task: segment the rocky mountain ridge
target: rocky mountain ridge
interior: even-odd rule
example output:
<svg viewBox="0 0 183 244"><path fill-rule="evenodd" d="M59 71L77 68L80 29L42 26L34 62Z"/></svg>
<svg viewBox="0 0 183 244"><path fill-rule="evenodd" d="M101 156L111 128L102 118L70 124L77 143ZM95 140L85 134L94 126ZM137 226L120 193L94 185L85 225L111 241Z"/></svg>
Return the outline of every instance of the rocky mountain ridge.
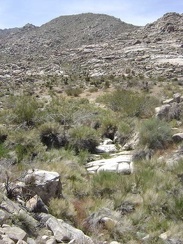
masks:
<svg viewBox="0 0 183 244"><path fill-rule="evenodd" d="M148 77L153 76L157 77L160 76L171 78L176 76L181 79L182 69L183 63L182 32L183 15L175 13L168 13L153 23L148 24L144 27L139 27L127 24L113 17L105 15L91 14L85 14L59 17L39 27L29 24L19 29L5 30L1 30L0 35L0 48L1 58L0 63L2 69L6 69L5 65L13 66L13 64L18 65L16 69L21 70L22 66L31 73L39 73L40 71L45 74L53 73L58 74L69 71L78 73L82 70L86 70L91 76L112 75L116 76L125 75L130 72L137 74L142 74Z"/></svg>

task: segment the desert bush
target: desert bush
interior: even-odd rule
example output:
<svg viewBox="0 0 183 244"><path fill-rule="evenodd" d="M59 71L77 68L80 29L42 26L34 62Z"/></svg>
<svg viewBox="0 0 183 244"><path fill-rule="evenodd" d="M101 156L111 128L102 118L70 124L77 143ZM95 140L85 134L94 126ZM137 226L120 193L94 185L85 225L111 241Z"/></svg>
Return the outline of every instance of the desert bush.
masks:
<svg viewBox="0 0 183 244"><path fill-rule="evenodd" d="M18 226L27 232L30 236L35 236L35 238L38 234L37 227L37 223L35 219L25 212L21 210L21 211L17 212L19 213L14 213L12 216L12 222L13 224Z"/></svg>
<svg viewBox="0 0 183 244"><path fill-rule="evenodd" d="M45 116L45 122L57 122L67 127L71 126L74 122L74 120L73 115L78 112L76 111L81 111L83 107L88 107L89 105L89 101L86 99L80 98L82 99L76 98L68 98L62 97L60 98L56 97L52 99L52 100L46 107L44 112Z"/></svg>
<svg viewBox="0 0 183 244"><path fill-rule="evenodd" d="M26 160L31 161L41 152L41 153L46 150L45 149L41 143L39 139L39 136L37 130L28 130L26 131L22 129L16 130L17 131L13 131L9 134L8 138L5 143L7 150L14 152L13 154L12 154L15 160L19 163L23 160L28 161ZM16 155L14 155L15 152Z"/></svg>
<svg viewBox="0 0 183 244"><path fill-rule="evenodd" d="M131 183L129 179L127 179L127 177L121 174L117 174L113 172L107 172L103 171L105 172L101 172L93 177L92 182L92 190L94 195L97 196L103 197L107 197L111 198L117 191L119 195L120 194L126 195L131 189Z"/></svg>
<svg viewBox="0 0 183 244"><path fill-rule="evenodd" d="M117 127L118 121L116 118L115 114L111 113L113 112L108 112L106 113L102 113L100 116L100 120L98 121L100 121L99 125L100 123L99 131L102 137L110 138L112 141L114 138L115 132L117 131Z"/></svg>
<svg viewBox="0 0 183 244"><path fill-rule="evenodd" d="M98 90L98 88L96 87L90 87L88 91L91 93L97 92Z"/></svg>
<svg viewBox="0 0 183 244"><path fill-rule="evenodd" d="M33 97L29 96L26 96L25 95L21 96L16 98L17 99L13 98L12 102L13 112L12 110L13 116L13 120L17 123L24 123L24 121L27 125L31 125L35 123L37 110L39 106L37 101Z"/></svg>
<svg viewBox="0 0 183 244"><path fill-rule="evenodd" d="M99 98L99 102L103 102L105 104L111 109L116 112L120 112L127 116L134 117L134 116L138 117L143 118L151 117L154 113L154 109L159 103L159 102L155 97L149 96L131 91L127 90L117 90L112 93L113 94L108 94L103 96Z"/></svg>
<svg viewBox="0 0 183 244"><path fill-rule="evenodd" d="M8 135L7 136L7 132L5 128L1 128L0 126L0 143L2 143L6 140Z"/></svg>
<svg viewBox="0 0 183 244"><path fill-rule="evenodd" d="M123 121L119 121L117 125L117 133L114 135L116 136L115 141L116 141L122 145L124 145L126 142L130 137L133 131L134 125L133 127L132 122L131 124L129 120L128 122Z"/></svg>
<svg viewBox="0 0 183 244"><path fill-rule="evenodd" d="M8 153L8 150L4 144L5 143L0 143L0 159L6 157Z"/></svg>
<svg viewBox="0 0 183 244"><path fill-rule="evenodd" d="M72 148L78 153L81 151L86 150L89 152L94 153L99 140L98 137L96 130L93 129L87 126L77 126L75 127L70 129L69 132L69 143Z"/></svg>
<svg viewBox="0 0 183 244"><path fill-rule="evenodd" d="M65 89L65 93L69 96L72 96L77 97L82 93L82 89L78 87L69 87Z"/></svg>
<svg viewBox="0 0 183 244"><path fill-rule="evenodd" d="M76 216L76 212L74 208L74 205L69 201L65 199L52 198L49 203L49 212L54 216L60 219L60 218L66 221L74 221L74 217Z"/></svg>
<svg viewBox="0 0 183 244"><path fill-rule="evenodd" d="M40 133L40 139L44 146L45 145L46 145L48 149L55 148L60 148L66 146L66 145L68 141L66 133L64 130L64 127L62 130L59 124L55 123L46 123L42 125L41 125L39 129Z"/></svg>
<svg viewBox="0 0 183 244"><path fill-rule="evenodd" d="M164 121L154 118L146 120L142 123L140 130L140 144L147 146L152 149L163 149L167 147L170 144L172 135L170 126L169 125L169 124Z"/></svg>

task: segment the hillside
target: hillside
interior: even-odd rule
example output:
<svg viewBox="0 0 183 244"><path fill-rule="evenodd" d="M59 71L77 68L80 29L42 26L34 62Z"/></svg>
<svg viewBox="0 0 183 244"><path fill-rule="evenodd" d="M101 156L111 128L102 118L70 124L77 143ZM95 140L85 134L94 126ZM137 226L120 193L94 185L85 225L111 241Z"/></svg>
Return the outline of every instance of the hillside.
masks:
<svg viewBox="0 0 183 244"><path fill-rule="evenodd" d="M174 73L181 79L183 51L182 46L182 28L183 16L175 13L168 13L153 23L149 24L144 27L136 27L125 23L113 17L105 15L88 13L79 15L67 16L62 16L51 21L39 27L28 24L22 28L18 29L6 30L1 31L0 49L1 55L0 63L2 68L6 64L12 66L13 64L24 67L24 70L31 68L32 73L38 72L47 73L45 74L69 72L73 70L78 73L82 69L88 72L93 76L104 75L126 75L126 70L131 70L132 73L148 76L163 77L172 78Z"/></svg>
<svg viewBox="0 0 183 244"><path fill-rule="evenodd" d="M183 244L183 72L183 14L167 13L156 21L143 27L133 26L111 16L88 13L84 14L59 17L39 27L29 24L19 28L0 30L0 234L0 243L21 244L54 244L59 243L82 244L138 244L142 243L155 244Z"/></svg>
<svg viewBox="0 0 183 244"><path fill-rule="evenodd" d="M111 40L116 38L119 34L128 32L133 30L137 28L137 27L125 23L113 17L105 15L97 14L89 14L74 15L70 16L62 16L51 21L45 24L40 27L36 27L30 24L28 24L22 28L18 28L9 30L2 30L0 34L1 36L1 53L9 57L9 61L13 60L22 59L26 60L30 57L35 60L37 57L37 61L42 62L48 59L50 55L54 55L55 52L62 53L66 49L78 48L83 45L87 45L94 44Z"/></svg>

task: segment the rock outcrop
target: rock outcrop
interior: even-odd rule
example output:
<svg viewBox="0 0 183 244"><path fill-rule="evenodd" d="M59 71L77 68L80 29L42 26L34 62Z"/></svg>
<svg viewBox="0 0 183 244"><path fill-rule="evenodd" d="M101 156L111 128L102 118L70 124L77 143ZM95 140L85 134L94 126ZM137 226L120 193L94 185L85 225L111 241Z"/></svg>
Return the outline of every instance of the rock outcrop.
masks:
<svg viewBox="0 0 183 244"><path fill-rule="evenodd" d="M98 173L103 171L121 173L125 174L129 174L133 173L134 168L132 158L132 156L128 151L126 155L124 151L123 153L125 155L115 156L114 156L108 159L103 159L90 162L86 164L87 171L91 173Z"/></svg>
<svg viewBox="0 0 183 244"><path fill-rule="evenodd" d="M29 170L24 179L25 184L24 187L25 192L30 192L28 193L32 195L32 197L36 194L40 197L45 204L47 204L52 197L61 197L62 192L62 188L60 179L60 175L56 172L52 172L41 170L35 169L33 170Z"/></svg>

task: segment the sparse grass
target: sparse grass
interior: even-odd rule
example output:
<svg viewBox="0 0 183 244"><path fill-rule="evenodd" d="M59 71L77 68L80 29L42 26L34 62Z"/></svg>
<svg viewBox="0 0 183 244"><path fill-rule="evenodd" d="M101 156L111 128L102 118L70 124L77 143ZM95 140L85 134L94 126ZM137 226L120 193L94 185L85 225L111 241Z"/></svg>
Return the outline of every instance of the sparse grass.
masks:
<svg viewBox="0 0 183 244"><path fill-rule="evenodd" d="M69 221L73 222L76 215L76 210L75 212L74 206L71 202L65 199L62 199L54 198L50 200L49 205L49 209L51 214L57 218L62 219L65 221Z"/></svg>
<svg viewBox="0 0 183 244"><path fill-rule="evenodd" d="M69 222L99 240L109 242L113 240L123 243L142 243L142 237L149 235L148 243L162 243L158 235L169 230L169 237L182 238L183 201L182 186L183 165L182 160L170 168L165 163L160 163L155 156L150 160L141 160L135 163L135 172L131 175L126 175L104 172L94 175L89 175L84 166L89 159L94 157L93 152L101 137L109 137L114 138L114 134L118 131L122 138L129 139L139 123L140 125L140 146L159 149L163 155L171 139L171 130L169 125L173 126L177 124L177 120L170 124L151 118L154 114L154 108L159 104L159 100L142 92L137 93L132 90L121 90L109 93L98 100L99 108L85 99L56 95L55 91L50 93L49 88L66 83L70 85L76 78L79 85L79 78L73 75L67 80L49 79L48 87L43 86L46 90L45 94L52 94L46 103L36 101L31 97L26 95L3 100L4 109L1 113L1 123L6 125L6 131L0 131L0 136L7 135L6 139L1 140L0 147L0 159L10 159L15 156L19 163L9 170L18 178L22 171L30 167L43 169L58 172L61 176L63 199L51 199L49 206L50 213ZM93 214L98 213L105 208L110 210L114 219L118 216L117 225L111 230L97 228L90 231L88 227L84 225L86 219ZM59 140L64 133L68 139L68 145L63 147L42 143L43 136L50 137L52 143L54 136ZM24 223L26 228L34 230L34 225L23 216L14 216L13 222L23 228ZM88 77L88 82L93 82L98 90L105 85L105 80ZM108 78L111 86L123 85L114 77ZM120 212L120 207L125 202L129 203L126 212ZM132 81L128 80L129 85L135 85L135 77ZM106 103L106 108L100 108L100 103ZM130 205L135 206L131 211L127 211ZM176 89L171 86L171 92ZM108 153L102 157L109 157ZM165 91L169 86L164 86ZM29 85L25 89L29 91ZM1 176L4 174L2 169Z"/></svg>

